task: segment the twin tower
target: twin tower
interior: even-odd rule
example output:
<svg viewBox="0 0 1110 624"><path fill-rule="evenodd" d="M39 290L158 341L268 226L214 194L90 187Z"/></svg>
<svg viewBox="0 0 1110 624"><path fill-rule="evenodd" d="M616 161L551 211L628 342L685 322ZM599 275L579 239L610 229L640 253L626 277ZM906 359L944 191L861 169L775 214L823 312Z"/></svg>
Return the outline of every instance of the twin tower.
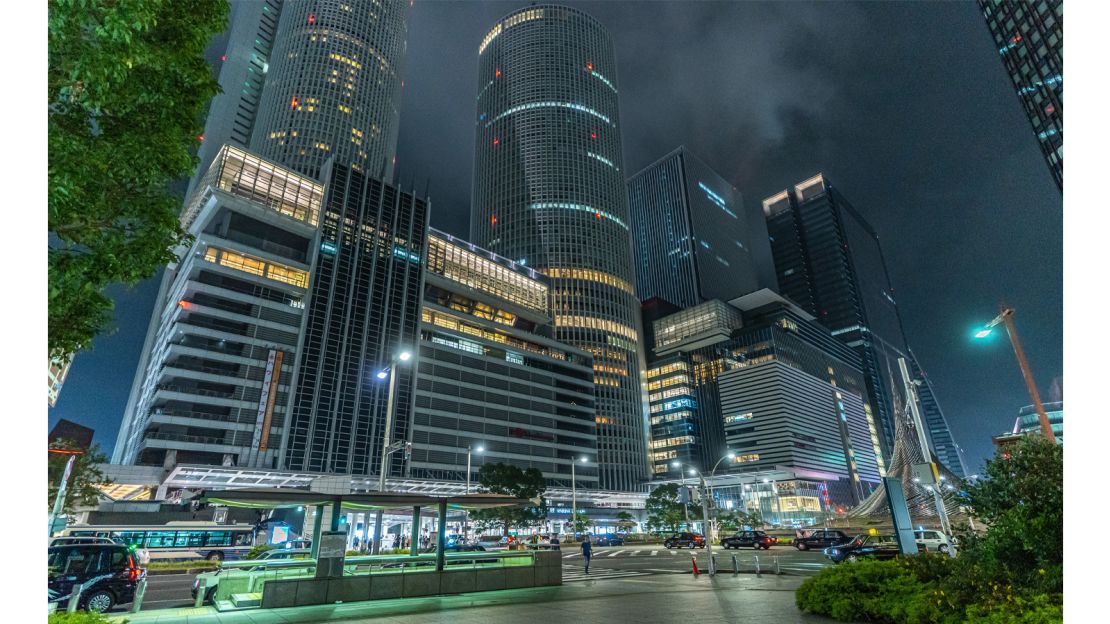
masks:
<svg viewBox="0 0 1110 624"><path fill-rule="evenodd" d="M236 4L219 78L224 92L213 101L200 154L201 164L190 188L189 219L211 219L195 225L201 243L227 247L217 254L198 249L166 272L113 460L118 463L169 463L166 457L265 468L376 473L375 440L366 439L363 461L313 464L305 456L374 433L382 424L383 400L371 392L368 421L334 422L345 404L343 383L307 388L305 381L335 360L325 352L309 367L313 328L352 321L334 310L354 294L320 291L320 270L346 267L344 237L366 236L361 245L410 272L426 248L426 231L404 235L385 226L390 210L425 211L412 197L398 199L367 180L391 181L395 162L409 1L269 0ZM593 355L599 487L615 490L639 490L649 478L641 319L634 286L629 208L623 166L616 63L612 38L599 22L580 10L544 5L517 10L496 23L479 44L471 241L514 263L549 275L554 339ZM264 310L286 300L286 331L298 326L299 341L245 348L233 357L213 354L242 332L245 344L261 336L259 317L238 326L223 318L231 306L212 305L204 340L193 340L189 348L174 346L175 328L191 330L182 317L200 312L221 293L201 264L245 256L219 266L240 272L253 259L263 267L251 280L295 272L294 290L256 306ZM381 360L416 321L386 319L395 312L388 304L376 312L381 330L377 344L363 344L362 360ZM276 217L233 206L239 199L205 196L205 186L276 209L304 204L305 215L286 237ZM384 268L352 244L352 263L364 262L366 274L388 277L403 269ZM193 364L171 380L173 352L188 351ZM195 307L188 280L215 289ZM335 376L353 375L353 363L340 361ZM332 187L346 189L341 207ZM323 198L313 179L330 188ZM181 273L196 262L194 278ZM294 186L310 194L302 203ZM346 233L352 227L377 234ZM272 446L260 453L259 438Z"/></svg>

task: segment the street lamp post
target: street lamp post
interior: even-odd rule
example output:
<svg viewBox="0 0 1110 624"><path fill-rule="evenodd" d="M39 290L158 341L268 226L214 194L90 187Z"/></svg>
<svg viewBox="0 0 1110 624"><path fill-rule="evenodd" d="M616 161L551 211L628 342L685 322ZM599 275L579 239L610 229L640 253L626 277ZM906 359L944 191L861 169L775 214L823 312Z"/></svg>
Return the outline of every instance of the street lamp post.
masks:
<svg viewBox="0 0 1110 624"><path fill-rule="evenodd" d="M409 361L413 355L406 350L398 353L392 360L388 368L378 372L376 376L379 380L388 377L389 381L381 457L379 473L378 491L384 493L386 486L386 479L389 463L389 455L393 452L391 434L393 419L397 371L398 364ZM383 509L377 509L375 516L375 535L372 552L379 555L382 541L383 517Z"/></svg>
<svg viewBox="0 0 1110 624"><path fill-rule="evenodd" d="M572 498L571 521L572 534L576 541L577 539L577 522L576 481L575 467L578 460L584 463L588 462L586 457L582 457L578 459L572 460L571 464L572 480Z"/></svg>
<svg viewBox="0 0 1110 624"><path fill-rule="evenodd" d="M1014 325L1013 318L1014 310L1010 308L1004 308L997 317L990 322L981 330L975 334L975 338L984 338L991 334L994 327L1000 324L1004 324L1033 404L1039 419L1042 433L1047 438L1055 445L1057 441L1046 413L1030 368Z"/></svg>
<svg viewBox="0 0 1110 624"><path fill-rule="evenodd" d="M467 451L467 461L466 484L465 494L469 494L471 482L471 460L472 450L480 454L484 452L484 447L480 446L475 449L472 449L472 445L468 444ZM469 539L468 532L469 509L467 509L464 515L463 536L465 541Z"/></svg>
<svg viewBox="0 0 1110 624"><path fill-rule="evenodd" d="M672 466L688 468L689 474L698 476L701 484L703 517L706 535L705 537L707 554L709 563L708 567L708 571L711 576L715 575L715 565L713 557L712 541L712 537L711 533L708 529L709 525L709 519L708 498L709 500L708 485L704 475L692 467L686 466L677 461L672 463Z"/></svg>

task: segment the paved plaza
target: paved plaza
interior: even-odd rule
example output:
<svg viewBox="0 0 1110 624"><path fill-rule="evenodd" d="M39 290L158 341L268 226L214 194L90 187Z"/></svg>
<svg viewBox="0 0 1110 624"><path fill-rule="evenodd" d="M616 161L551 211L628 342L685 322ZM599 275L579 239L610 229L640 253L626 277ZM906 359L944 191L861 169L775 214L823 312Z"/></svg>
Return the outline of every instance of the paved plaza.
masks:
<svg viewBox="0 0 1110 624"><path fill-rule="evenodd" d="M803 614L794 606L794 591L804 579L794 576L765 576L721 574L713 578L686 574L658 574L617 578L607 575L552 587L309 607L217 613L212 607L169 609L123 615L132 624L262 624L332 622L388 624L444 623L457 624L498 624L557 621L562 622L612 624L631 622L642 624L672 622L706 624L721 624L741 621L753 624L790 624L800 622L832 622L825 618Z"/></svg>

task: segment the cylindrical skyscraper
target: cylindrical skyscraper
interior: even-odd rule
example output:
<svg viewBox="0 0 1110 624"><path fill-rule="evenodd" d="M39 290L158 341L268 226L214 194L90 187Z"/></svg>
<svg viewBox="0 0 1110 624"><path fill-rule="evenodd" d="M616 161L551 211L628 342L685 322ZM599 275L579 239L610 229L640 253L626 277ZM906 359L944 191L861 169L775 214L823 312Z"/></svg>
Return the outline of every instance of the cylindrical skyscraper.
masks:
<svg viewBox="0 0 1110 624"><path fill-rule="evenodd" d="M623 176L615 56L610 34L596 19L576 9L546 5L516 10L494 25L479 46L479 68L475 176L472 207L471 237L477 244L554 277L551 293L558 339L594 353L599 472L603 489L638 490L649 477L646 438L646 405L641 384L638 300L634 297L628 203Z"/></svg>
<svg viewBox="0 0 1110 624"><path fill-rule="evenodd" d="M283 6L262 96L251 142L252 151L304 174L318 178L323 163L334 155L339 163L387 181L392 178L399 121L399 106L402 84L400 67L405 53L408 4L407 0L286 0Z"/></svg>

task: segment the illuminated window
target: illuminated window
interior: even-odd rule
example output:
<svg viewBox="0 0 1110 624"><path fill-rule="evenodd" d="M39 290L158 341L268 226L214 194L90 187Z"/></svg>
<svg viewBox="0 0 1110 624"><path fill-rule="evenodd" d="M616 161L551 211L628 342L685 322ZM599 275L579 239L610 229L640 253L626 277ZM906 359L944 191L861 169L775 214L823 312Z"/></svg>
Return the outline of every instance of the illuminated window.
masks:
<svg viewBox="0 0 1110 624"><path fill-rule="evenodd" d="M735 462L738 463L745 463L759 460L760 457L759 454L747 454L743 455L737 455Z"/></svg>
<svg viewBox="0 0 1110 624"><path fill-rule="evenodd" d="M750 420L754 417L752 412L748 412L746 413L726 416L723 423L727 425L732 423Z"/></svg>
<svg viewBox="0 0 1110 624"><path fill-rule="evenodd" d="M560 327L573 327L604 331L620 335L632 340L637 340L637 336L634 328L612 321L592 317L571 315L556 315L554 318L556 325Z"/></svg>
<svg viewBox="0 0 1110 624"><path fill-rule="evenodd" d="M308 285L308 272L228 250L209 246L205 254L205 260L230 268L304 288Z"/></svg>
<svg viewBox="0 0 1110 624"><path fill-rule="evenodd" d="M667 389L663 391L649 394L649 402L651 402L671 398L678 396L688 396L692 394L692 392L689 386L685 385Z"/></svg>
<svg viewBox="0 0 1110 624"><path fill-rule="evenodd" d="M692 444L696 441L693 436L681 436L658 440L652 440L650 444L652 449L657 449Z"/></svg>
<svg viewBox="0 0 1110 624"><path fill-rule="evenodd" d="M603 218L612 221L625 229L629 229L627 225L623 220L608 212L596 209L586 205L573 203L561 202L540 202L527 205L529 209L543 210L546 209L559 209L580 211L594 214L599 219Z"/></svg>
<svg viewBox="0 0 1110 624"><path fill-rule="evenodd" d="M587 269L546 268L538 270L553 278L587 280L618 288L630 294L635 294L634 287L628 282L620 278L604 272Z"/></svg>

